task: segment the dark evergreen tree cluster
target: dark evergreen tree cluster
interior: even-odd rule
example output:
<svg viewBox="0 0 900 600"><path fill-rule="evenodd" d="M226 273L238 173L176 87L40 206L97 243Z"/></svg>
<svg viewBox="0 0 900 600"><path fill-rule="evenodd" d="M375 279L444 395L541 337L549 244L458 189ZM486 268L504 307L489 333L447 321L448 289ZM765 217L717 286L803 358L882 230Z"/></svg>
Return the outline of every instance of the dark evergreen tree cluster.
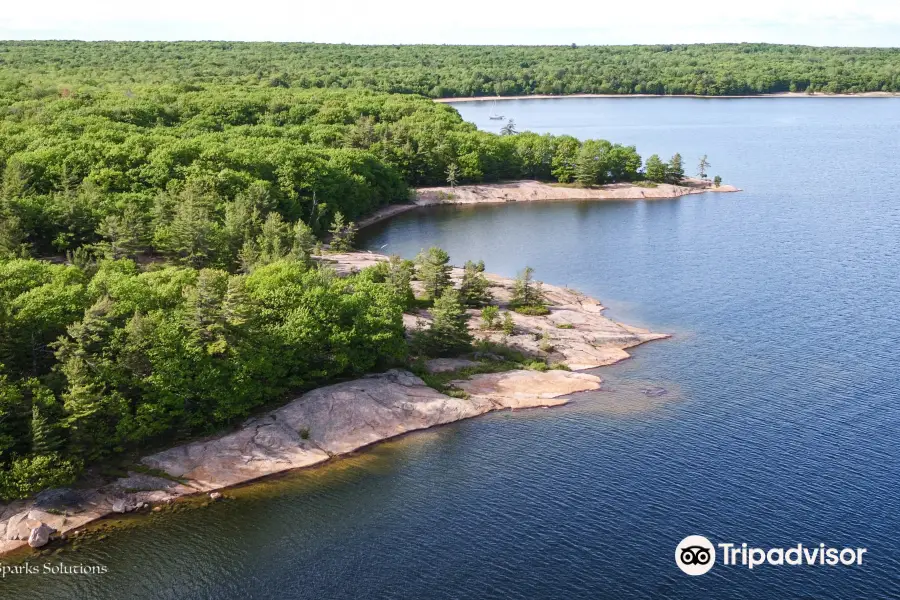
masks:
<svg viewBox="0 0 900 600"><path fill-rule="evenodd" d="M489 283L483 274L484 268L483 262L476 263L469 261L465 264L463 276L458 289L454 286L451 278L452 268L449 264L449 255L441 248L433 247L419 253L415 260L416 277L421 283L427 298L432 301L431 313L432 321L429 327L416 331L413 337L413 351L422 356L450 356L470 350L473 339L468 326L469 317L466 311L466 305L478 305L490 302Z"/></svg>
<svg viewBox="0 0 900 600"><path fill-rule="evenodd" d="M289 256L257 264L250 274L232 274L218 269L171 266L142 271L131 259L105 260L89 270L30 259L12 259L0 264L0 498L19 498L48 486L70 483L84 464L189 435L210 433L290 390L309 388L338 377L359 374L405 358L406 347L402 316L409 293L409 278L386 283L367 271L344 279Z"/></svg>

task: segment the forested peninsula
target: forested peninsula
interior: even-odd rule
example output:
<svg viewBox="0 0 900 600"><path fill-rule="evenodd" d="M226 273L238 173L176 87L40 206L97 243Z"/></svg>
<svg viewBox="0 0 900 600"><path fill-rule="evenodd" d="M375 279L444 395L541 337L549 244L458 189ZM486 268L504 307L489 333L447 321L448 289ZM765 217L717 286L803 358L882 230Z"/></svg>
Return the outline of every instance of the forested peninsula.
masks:
<svg viewBox="0 0 900 600"><path fill-rule="evenodd" d="M24 498L51 487L71 484L84 474L102 478L150 450L221 430L296 393L395 366L415 370L432 358L479 352L500 358L490 369L565 367L553 363L550 335L530 334L534 346L509 354L504 340L517 334L516 315L550 315L544 295L525 268L505 311L499 309L480 265L468 263L458 284L451 281L447 254L433 247L413 262L395 258L339 274L327 257L352 247L357 221L386 206L411 203L415 188L528 179L591 190L603 185L676 186L686 178L681 156L641 158L635 147L607 141L519 132L509 123L501 136L477 130L453 109L422 96L365 89L333 89L260 73L254 48L285 52L289 45L235 45L248 53L232 63L215 58L223 44L4 43L0 54L0 294L0 502ZM423 329L404 322L404 316L427 308L431 324ZM320 67L339 77L345 66L324 61ZM468 325L476 315L480 330L497 334L473 336ZM170 61L154 53L174 51Z"/></svg>
<svg viewBox="0 0 900 600"><path fill-rule="evenodd" d="M391 93L418 94L433 98L450 97L589 94L641 94L727 96L799 92L838 94L873 92L900 92L900 49L823 47L747 43L723 44L615 46L466 46L402 45L366 46L294 43L185 42L111 42L32 41L0 43L0 79L66 84L139 83L223 83L301 88L362 88Z"/></svg>

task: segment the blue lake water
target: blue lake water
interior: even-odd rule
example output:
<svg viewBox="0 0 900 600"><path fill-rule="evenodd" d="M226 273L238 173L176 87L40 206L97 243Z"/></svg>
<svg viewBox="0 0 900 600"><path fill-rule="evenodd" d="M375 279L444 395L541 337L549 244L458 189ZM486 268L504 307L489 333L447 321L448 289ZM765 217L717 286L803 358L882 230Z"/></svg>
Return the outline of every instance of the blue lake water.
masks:
<svg viewBox="0 0 900 600"><path fill-rule="evenodd" d="M716 173L745 191L657 201L517 204L409 212L365 232L364 245L412 257L420 248L440 244L456 262L484 258L489 271L510 275L530 264L540 280L575 287L605 302L612 318L676 334L673 339L638 347L630 361L596 371L605 387L559 409L495 414L385 443L357 457L241 490L235 500L200 510L135 520L130 528L52 560L107 564L104 576L6 579L0 583L1 598L528 598L728 598L900 598L900 352L900 192L900 99L661 99L529 100L497 103L519 128L635 144L643 156L681 152L689 169L706 153ZM799 544L866 547L863 566L764 566L754 569L716 565L708 575L688 578L674 564L675 545L688 534L767 548ZM458 103L461 114L484 129L499 128L486 103ZM661 385L670 393L648 398L641 389Z"/></svg>

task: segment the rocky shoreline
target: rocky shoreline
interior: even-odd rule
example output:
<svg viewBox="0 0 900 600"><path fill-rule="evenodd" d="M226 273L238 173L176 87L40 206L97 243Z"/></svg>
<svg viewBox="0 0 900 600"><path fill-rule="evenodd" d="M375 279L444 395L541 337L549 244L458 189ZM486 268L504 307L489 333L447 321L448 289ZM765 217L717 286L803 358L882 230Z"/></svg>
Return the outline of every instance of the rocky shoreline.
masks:
<svg viewBox="0 0 900 600"><path fill-rule="evenodd" d="M715 187L709 181L693 178L686 178L680 185L661 183L651 187L624 182L586 188L528 180L498 183L417 188L413 202L402 204L394 204L383 207L357 223L358 228L367 227L416 208L440 205L498 204L512 202L537 202L595 200L657 200L672 199L694 194L739 192L743 190L734 186L725 184Z"/></svg>
<svg viewBox="0 0 900 600"><path fill-rule="evenodd" d="M396 436L481 415L493 411L557 406L567 403L570 395L601 388L600 377L566 370L519 370L477 374L450 382L464 397L450 396L427 386L423 380L407 370L394 370L312 390L281 407L246 421L235 431L182 445L142 458L141 467L108 484L89 489L50 489L29 500L0 505L0 555L28 546L40 548L53 536L67 538L78 534L82 526L111 514L156 510L182 497L208 493L213 501L221 497L222 489L285 471L316 465ZM564 365L575 371L611 364L627 358L626 348L668 336L618 323L602 316L603 305L573 290L547 285L543 286L550 313L542 316L513 315L516 330L502 341L516 350ZM368 252L326 255L325 259L340 273L348 273L388 258ZM503 308L512 294L513 280L488 274L495 301ZM451 372L480 363L458 359L437 359L428 363L429 372ZM476 338L499 341L500 332L479 330L480 310L470 310L470 327ZM428 322L429 314L424 310L404 316L409 328ZM461 277L462 269L454 269L453 278Z"/></svg>
<svg viewBox="0 0 900 600"><path fill-rule="evenodd" d="M581 187L528 180L491 184L463 185L453 187L443 186L417 189L415 204L419 206L446 204L476 204L518 202L584 200L639 200L672 199L691 194L736 192L741 190L735 186L727 185L714 186L708 181L694 178L686 178L679 184L660 183L649 186L626 182L616 183L592 187Z"/></svg>

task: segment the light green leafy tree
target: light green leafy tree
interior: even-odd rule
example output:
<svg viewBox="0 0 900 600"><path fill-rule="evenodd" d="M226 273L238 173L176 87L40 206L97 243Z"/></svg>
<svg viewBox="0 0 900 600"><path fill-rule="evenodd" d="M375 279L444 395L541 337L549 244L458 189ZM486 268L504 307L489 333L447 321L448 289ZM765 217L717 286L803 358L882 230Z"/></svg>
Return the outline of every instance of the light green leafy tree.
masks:
<svg viewBox="0 0 900 600"><path fill-rule="evenodd" d="M654 182L661 183L665 181L668 171L668 165L662 161L657 154L653 154L647 159L645 167L645 174L647 179Z"/></svg>
<svg viewBox="0 0 900 600"><path fill-rule="evenodd" d="M551 171L553 176L561 183L568 183L574 181L576 176L576 166L579 153L580 143L577 139L571 136L564 135L556 138L554 151L551 161Z"/></svg>

